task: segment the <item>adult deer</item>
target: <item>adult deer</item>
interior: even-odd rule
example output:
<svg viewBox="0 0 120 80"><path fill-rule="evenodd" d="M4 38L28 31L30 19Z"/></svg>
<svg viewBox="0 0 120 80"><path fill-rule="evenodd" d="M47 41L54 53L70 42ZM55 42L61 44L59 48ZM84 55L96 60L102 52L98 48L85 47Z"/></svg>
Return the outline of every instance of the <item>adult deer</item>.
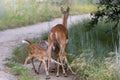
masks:
<svg viewBox="0 0 120 80"><path fill-rule="evenodd" d="M74 73L68 63L65 50L68 37L67 22L67 21L69 14L69 9L70 9L68 6L65 12L62 6L61 9L63 20L62 24L58 24L51 29L49 33L48 40L48 48L51 48L50 47L53 43L53 47L52 47L54 51L56 48L56 43L59 48L58 50L60 51L55 51L55 52L54 56L58 59L56 60L63 64L63 61L65 61L65 62L72 73L74 74ZM62 64L62 69L64 76L68 76L67 75L65 71L64 67ZM59 74L59 66L60 66L58 63L57 68L57 73L56 75L58 78ZM51 51L53 50L49 49L50 50L48 53L53 52Z"/></svg>

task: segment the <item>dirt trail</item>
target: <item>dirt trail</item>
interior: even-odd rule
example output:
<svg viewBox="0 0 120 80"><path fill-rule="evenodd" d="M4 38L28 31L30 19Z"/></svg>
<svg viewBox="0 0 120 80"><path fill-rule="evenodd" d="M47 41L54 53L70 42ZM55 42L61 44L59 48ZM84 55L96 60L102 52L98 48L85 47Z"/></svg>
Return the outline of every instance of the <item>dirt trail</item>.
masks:
<svg viewBox="0 0 120 80"><path fill-rule="evenodd" d="M34 38L40 37L42 33L49 31L53 26L62 22L61 18L58 18L51 21L45 22L44 22L28 26L24 26L20 28L13 29L3 30L5 31L0 31L0 80L17 80L17 78L9 72L8 68L4 65L5 62L3 60L8 57L12 55L12 50L15 45L20 44L21 44L21 42L23 39ZM89 14L86 14L82 15L70 16L68 20L68 29L70 25L78 22L81 21L86 18L90 18L90 15ZM57 78L53 76L51 76L52 79L50 80L73 80L73 76L70 76L66 78L62 77ZM45 80L44 75L40 75L40 77L41 79L39 80Z"/></svg>

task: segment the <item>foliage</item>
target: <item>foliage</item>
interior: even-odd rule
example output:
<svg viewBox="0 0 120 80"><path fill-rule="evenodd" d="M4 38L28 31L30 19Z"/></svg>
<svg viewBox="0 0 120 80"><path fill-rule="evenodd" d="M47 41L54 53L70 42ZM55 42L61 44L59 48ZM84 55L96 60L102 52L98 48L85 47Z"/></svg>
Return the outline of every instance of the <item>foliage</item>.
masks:
<svg viewBox="0 0 120 80"><path fill-rule="evenodd" d="M112 30L114 30L118 27L120 19L120 13L119 15L120 11L120 0L99 0L98 7L98 11L94 13L93 14L92 22L90 23L95 24L99 22L97 21L102 21L111 23L109 22L115 22L113 28L112 26Z"/></svg>
<svg viewBox="0 0 120 80"><path fill-rule="evenodd" d="M21 75L20 74L19 80L39 80L39 77L35 76L31 76L31 75L25 72Z"/></svg>
<svg viewBox="0 0 120 80"><path fill-rule="evenodd" d="M90 23L90 24L94 24L94 25L100 22L101 21L105 22L106 23L113 23L112 27L110 27L112 28L108 30L107 29L106 34L109 33L117 34L113 36L117 37L112 41L114 41L114 45L116 49L117 48L115 51L116 51L116 66L117 66L114 71L115 72L116 80L119 80L120 78L119 76L118 78L118 76L120 72L119 67L119 62L118 64L119 60L118 56L119 58L119 53L120 49L119 48L120 48L119 41L120 43L120 38L119 34L120 30L120 0L98 0L100 1L98 5L100 5L98 7L98 11L94 13L93 12L93 17L91 22ZM91 29L95 27L96 26L92 26ZM108 27L110 26L105 26Z"/></svg>
<svg viewBox="0 0 120 80"><path fill-rule="evenodd" d="M48 33L43 33L41 39L46 40L48 39Z"/></svg>
<svg viewBox="0 0 120 80"><path fill-rule="evenodd" d="M39 22L52 20L54 18L59 17L61 16L60 7L62 6L66 7L68 5L64 4L58 5L54 4L50 1L44 2L36 2L41 0L12 0L14 1L7 0L3 0L3 4L4 3L2 6L4 10L3 11L3 15L1 11L1 15L2 14L0 17L0 30L4 30L6 29L19 27L24 26L31 24L34 24ZM70 14L77 14L88 13L95 10L96 8L94 7L97 7L91 4L87 5L88 4L81 5L76 3L72 3L70 6L71 10ZM1 10L1 7L0 9Z"/></svg>
<svg viewBox="0 0 120 80"><path fill-rule="evenodd" d="M40 79L36 76L33 76L33 72L31 75L31 70L28 68L17 63L9 70L16 75L19 75L18 80L38 80Z"/></svg>
<svg viewBox="0 0 120 80"><path fill-rule="evenodd" d="M11 69L10 71L15 74L18 75L23 74L25 71L26 73L30 71L28 68L23 66L19 64L15 64Z"/></svg>
<svg viewBox="0 0 120 80"><path fill-rule="evenodd" d="M100 57L100 55L102 56L104 54L108 53L110 51L114 50L114 41L116 38L115 34L116 35L117 34L111 33L104 33L108 30L111 29L111 28L113 24L112 23L110 24L106 24L108 23L104 24L100 23L98 25L97 24L95 28L89 31L87 30L88 28L89 27L85 25L88 24L90 20L86 20L82 22L80 22L77 24L72 26L69 30L69 42L67 46L67 51L72 54L79 54L85 50L87 49L88 51L89 49L92 50L95 54L96 55ZM105 26L110 26L108 27Z"/></svg>
<svg viewBox="0 0 120 80"><path fill-rule="evenodd" d="M115 53L113 51L115 50L114 46L114 41L116 38L116 34L112 33L106 33L107 30L111 29L114 24L111 23L107 24L109 23L102 24L104 23L100 22L92 29L88 31L88 27L89 21L91 20L86 20L82 22L77 23L79 24L74 24L69 30L69 42L67 46L67 51L69 55L68 56L69 62L70 62L72 67L76 70L77 73L80 77L81 80L81 77L86 80L114 80L116 79L115 74ZM112 55L114 55L114 57L112 56L107 56L111 54ZM113 52L113 54L111 53L109 52ZM90 26L92 26L93 25L89 25ZM110 27L107 27L108 26Z"/></svg>

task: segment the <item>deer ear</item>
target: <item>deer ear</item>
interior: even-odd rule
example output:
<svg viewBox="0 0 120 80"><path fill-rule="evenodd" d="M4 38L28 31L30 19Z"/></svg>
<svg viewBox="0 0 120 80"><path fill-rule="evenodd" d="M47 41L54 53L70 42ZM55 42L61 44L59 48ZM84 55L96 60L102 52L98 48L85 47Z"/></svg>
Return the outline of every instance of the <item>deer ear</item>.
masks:
<svg viewBox="0 0 120 80"><path fill-rule="evenodd" d="M68 13L69 11L70 10L69 5L66 10Z"/></svg>
<svg viewBox="0 0 120 80"><path fill-rule="evenodd" d="M64 10L62 6L61 8L61 12L64 13Z"/></svg>

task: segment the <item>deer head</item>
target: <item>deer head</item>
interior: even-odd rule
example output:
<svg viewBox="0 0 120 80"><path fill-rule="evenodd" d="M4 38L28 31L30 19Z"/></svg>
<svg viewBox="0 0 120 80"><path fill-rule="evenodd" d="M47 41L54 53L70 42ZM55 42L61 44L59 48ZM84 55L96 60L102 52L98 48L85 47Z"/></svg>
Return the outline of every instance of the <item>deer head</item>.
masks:
<svg viewBox="0 0 120 80"><path fill-rule="evenodd" d="M61 11L63 19L63 24L66 28L67 26L67 21L69 14L69 12L70 8L68 6L66 10L65 11L63 7L61 7Z"/></svg>

